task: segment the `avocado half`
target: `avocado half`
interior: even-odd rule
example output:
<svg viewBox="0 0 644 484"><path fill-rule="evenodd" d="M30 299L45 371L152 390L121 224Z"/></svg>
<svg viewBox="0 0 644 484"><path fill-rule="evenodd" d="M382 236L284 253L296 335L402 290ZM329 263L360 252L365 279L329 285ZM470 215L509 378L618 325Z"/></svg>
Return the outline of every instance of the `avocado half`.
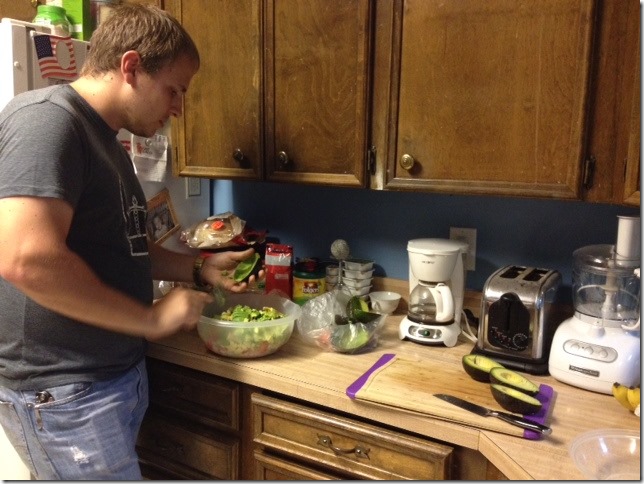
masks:
<svg viewBox="0 0 644 484"><path fill-rule="evenodd" d="M525 415L531 415L537 413L542 407L542 403L534 397L513 388L500 384L494 383L490 385L492 394L494 398L499 404L503 408L508 411Z"/></svg>
<svg viewBox="0 0 644 484"><path fill-rule="evenodd" d="M504 368L493 368L490 372L490 383L495 384L500 384L522 392L531 396L535 396L539 390L539 386L522 375L514 371Z"/></svg>
<svg viewBox="0 0 644 484"><path fill-rule="evenodd" d="M473 378L474 380L482 382L490 382L490 371L494 368L504 368L501 364L492 359L482 355L474 354L463 355L462 362L463 367L469 376Z"/></svg>

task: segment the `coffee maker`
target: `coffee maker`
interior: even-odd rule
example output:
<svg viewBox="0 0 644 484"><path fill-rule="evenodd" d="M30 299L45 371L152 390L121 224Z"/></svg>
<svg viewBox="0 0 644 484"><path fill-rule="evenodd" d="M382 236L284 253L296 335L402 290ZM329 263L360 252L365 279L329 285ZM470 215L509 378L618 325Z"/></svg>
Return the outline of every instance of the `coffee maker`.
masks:
<svg viewBox="0 0 644 484"><path fill-rule="evenodd" d="M618 217L617 243L586 246L574 251L572 280L574 315L558 327L553 339L549 361L549 372L555 379L571 385L600 393L611 394L613 382L618 382L628 386L639 385L640 378L640 217Z"/></svg>
<svg viewBox="0 0 644 484"><path fill-rule="evenodd" d="M410 292L408 314L401 322L399 328L399 336L401 340L407 339L421 344L454 346L461 331L461 316L463 312L463 303L465 288L465 270L464 262L469 244L453 240L428 238L410 240L408 244Z"/></svg>

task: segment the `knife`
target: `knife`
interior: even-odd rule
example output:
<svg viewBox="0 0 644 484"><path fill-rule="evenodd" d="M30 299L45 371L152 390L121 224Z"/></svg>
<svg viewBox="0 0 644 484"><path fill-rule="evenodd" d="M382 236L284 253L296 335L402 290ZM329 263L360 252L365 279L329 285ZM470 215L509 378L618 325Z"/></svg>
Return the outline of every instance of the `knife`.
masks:
<svg viewBox="0 0 644 484"><path fill-rule="evenodd" d="M542 434L548 435L552 433L552 429L544 425L523 418L517 415L494 410L472 403L457 397L445 394L434 394L434 396L461 408L462 408L478 415L486 417L491 416L496 417L513 425L526 429L538 432Z"/></svg>

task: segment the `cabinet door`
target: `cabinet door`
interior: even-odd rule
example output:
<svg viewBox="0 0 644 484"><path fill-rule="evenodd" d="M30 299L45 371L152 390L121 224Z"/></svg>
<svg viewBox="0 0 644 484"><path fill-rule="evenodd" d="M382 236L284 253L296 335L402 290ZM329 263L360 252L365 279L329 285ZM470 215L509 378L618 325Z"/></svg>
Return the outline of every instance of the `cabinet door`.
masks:
<svg viewBox="0 0 644 484"><path fill-rule="evenodd" d="M194 39L201 55L201 66L192 81L184 100L184 115L173 123L174 144L177 148L173 165L174 173L180 175L215 178L258 179L262 172L260 132L261 128L261 15L260 0L220 0L196 1L164 0L164 7L177 17Z"/></svg>
<svg viewBox="0 0 644 484"><path fill-rule="evenodd" d="M584 177L584 200L592 202L604 202L633 205L640 205L640 80L640 56L641 52L640 37L640 3L636 0L603 0L597 4L596 17L599 21L596 34L597 41L594 51L593 79L591 86L587 156L589 170Z"/></svg>
<svg viewBox="0 0 644 484"><path fill-rule="evenodd" d="M35 16L38 3L45 4L44 0L37 2L34 0L0 0L0 19L5 17L25 21L31 22Z"/></svg>
<svg viewBox="0 0 644 484"><path fill-rule="evenodd" d="M387 145L387 150L378 149L379 156L386 156L386 168L383 172L385 188L430 190L435 192L532 196L562 198L579 198L584 139L584 125L593 28L594 0L535 0L527 2L512 0L464 0L458 1L428 0L394 0L389 52L377 54L392 66L390 83L385 86L386 107L377 113L387 115L389 131L381 137Z"/></svg>
<svg viewBox="0 0 644 484"><path fill-rule="evenodd" d="M266 121L265 132L267 176L269 180L345 186L364 186L366 182L367 145L366 136L370 31L371 2L366 0L267 0L266 5L266 71Z"/></svg>

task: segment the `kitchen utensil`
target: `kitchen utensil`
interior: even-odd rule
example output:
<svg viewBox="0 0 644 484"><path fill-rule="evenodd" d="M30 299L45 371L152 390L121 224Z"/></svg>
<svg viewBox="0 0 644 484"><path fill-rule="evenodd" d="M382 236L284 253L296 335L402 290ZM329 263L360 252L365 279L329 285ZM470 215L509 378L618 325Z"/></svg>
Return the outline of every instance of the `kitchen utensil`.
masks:
<svg viewBox="0 0 644 484"><path fill-rule="evenodd" d="M572 282L574 315L559 325L553 339L549 360L549 372L556 379L566 383L600 393L611 394L614 381L631 387L640 383L640 280L639 276L640 264L639 243L633 243L633 237L640 232L638 228L634 230L632 225L639 225L639 216L634 224L633 218L619 217L618 224L629 224L628 230L618 228L618 238L628 236L628 243L618 239L616 245L604 244L581 247L573 252L573 265ZM625 253L619 254L618 249Z"/></svg>
<svg viewBox="0 0 644 484"><path fill-rule="evenodd" d="M372 366L346 388L346 393L350 398L363 402L368 402L411 411L434 418L458 424L500 433L530 440L538 440L544 437L541 433L513 426L495 418L485 418L457 407L433 396L434 393L445 394L455 394L477 402L490 408L497 408L496 403L490 391L485 391L458 365L447 364L442 358L422 358L386 353L375 359ZM529 417L531 421L547 424L556 402L554 389L549 385L541 384L536 398L543 404L541 410Z"/></svg>
<svg viewBox="0 0 644 484"><path fill-rule="evenodd" d="M395 292L389 291L376 291L370 293L369 296L371 307L374 311L385 314L390 314L394 312L398 306L401 298L401 295Z"/></svg>
<svg viewBox="0 0 644 484"><path fill-rule="evenodd" d="M599 429L579 434L570 444L569 453L574 463L586 478L590 480L630 480L639 481L641 477L640 462L640 432L635 430L617 429Z"/></svg>
<svg viewBox="0 0 644 484"><path fill-rule="evenodd" d="M198 334L208 349L213 352L223 356L238 358L254 358L268 355L275 352L289 340L292 334L296 320L302 315L300 306L291 301L276 294L246 293L227 293L224 299L219 298L205 307L197 326ZM272 320L247 322L225 321L218 318L221 313L236 305L241 305L256 309L261 309L267 307L273 308L286 315L281 318Z"/></svg>
<svg viewBox="0 0 644 484"><path fill-rule="evenodd" d="M498 418L506 422L524 429L531 430L546 435L552 434L552 429L548 427L513 414L494 410L475 404L454 396L445 394L434 394L434 396L463 409L481 416L488 417L490 416Z"/></svg>
<svg viewBox="0 0 644 484"><path fill-rule="evenodd" d="M338 262L339 269L338 273L339 277L336 287L338 290L343 291L346 287L343 282L343 270L345 261L350 255L350 249L348 244L345 240L341 239L336 239L331 246L331 254Z"/></svg>
<svg viewBox="0 0 644 484"><path fill-rule="evenodd" d="M614 481L618 480L639 481L641 476L640 465L640 431L621 429L600 429L582 433L573 439L568 450L570 456L577 467L586 478L595 481L600 479Z"/></svg>
<svg viewBox="0 0 644 484"><path fill-rule="evenodd" d="M458 241L442 239L416 239L408 241L410 294L408 315L401 321L399 328L399 337L423 344L442 344L449 347L454 346L461 331L461 321L465 284L464 258L467 253L468 244Z"/></svg>
<svg viewBox="0 0 644 484"><path fill-rule="evenodd" d="M547 374L550 347L555 330L563 318L557 320L553 308L561 280L560 272L554 270L515 265L509 265L496 270L487 280L483 289L477 341L472 352L490 356L506 367L535 374Z"/></svg>

